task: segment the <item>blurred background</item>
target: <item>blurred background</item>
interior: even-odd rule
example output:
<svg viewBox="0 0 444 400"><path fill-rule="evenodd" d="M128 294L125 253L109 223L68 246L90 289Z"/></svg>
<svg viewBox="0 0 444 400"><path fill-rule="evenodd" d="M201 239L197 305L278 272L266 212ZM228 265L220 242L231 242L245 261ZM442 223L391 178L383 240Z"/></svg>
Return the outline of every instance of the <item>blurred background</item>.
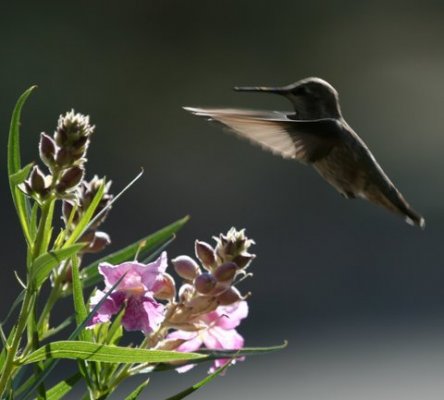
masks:
<svg viewBox="0 0 444 400"><path fill-rule="evenodd" d="M114 250L189 213L192 218L169 249L169 255L192 254L194 239L207 240L232 226L247 228L248 235L257 241L254 251L258 256L251 269L255 277L243 283L243 291L251 291L250 316L240 329L249 346L278 344L289 339L288 349L271 355L248 359L194 395L195 399L404 399L441 399L444 388L444 254L443 247L444 213L444 129L444 4L440 1L301 1L297 0L255 1L129 1L1 2L0 7L0 99L2 264L0 278L2 291L1 316L6 313L19 290L13 271L23 275L24 246L8 192L5 155L10 113L20 93L34 83L40 86L26 104L22 121L22 154L25 163L36 159L40 131L53 132L59 114L71 109L89 114L97 128L89 153L88 173L111 177L116 193L144 167L145 175L115 206L104 229L111 234ZM232 92L232 85L284 84L309 76L319 76L331 82L339 92L344 116L372 150L381 165L415 209L426 217L426 231L408 226L402 219L364 201L345 201L311 169L266 153L181 110L182 106L219 106L286 109L290 106L280 97ZM170 374L155 376L144 398L163 399L199 380L206 372L204 367L183 375ZM66 371L60 370L51 379L61 378ZM128 386L114 397L124 398Z"/></svg>

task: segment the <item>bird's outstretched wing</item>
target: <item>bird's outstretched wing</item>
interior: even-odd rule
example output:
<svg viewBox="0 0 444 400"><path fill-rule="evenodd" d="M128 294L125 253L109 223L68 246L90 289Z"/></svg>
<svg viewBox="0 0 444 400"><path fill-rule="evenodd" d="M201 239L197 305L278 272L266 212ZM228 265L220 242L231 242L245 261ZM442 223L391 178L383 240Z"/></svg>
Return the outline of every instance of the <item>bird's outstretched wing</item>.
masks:
<svg viewBox="0 0 444 400"><path fill-rule="evenodd" d="M184 109L198 116L202 116L220 123L241 137L245 138L269 151L288 159L295 159L304 163L311 163L322 158L328 154L334 145L339 143L342 132L340 124L336 119L301 120L288 119L288 115L282 112L229 109L211 109L184 107Z"/></svg>

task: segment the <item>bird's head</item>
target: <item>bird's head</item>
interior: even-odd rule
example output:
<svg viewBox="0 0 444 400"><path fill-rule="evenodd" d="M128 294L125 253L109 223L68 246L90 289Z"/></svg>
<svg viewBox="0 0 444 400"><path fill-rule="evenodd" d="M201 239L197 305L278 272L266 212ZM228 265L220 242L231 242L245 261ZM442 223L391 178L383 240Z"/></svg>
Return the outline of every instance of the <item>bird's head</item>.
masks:
<svg viewBox="0 0 444 400"><path fill-rule="evenodd" d="M252 91L279 94L288 98L292 103L295 109L298 118L303 119L334 118L339 118L341 115L338 98L338 94L334 87L324 80L316 77L310 77L285 86L275 87L256 86L254 87L235 87L234 89L238 91Z"/></svg>

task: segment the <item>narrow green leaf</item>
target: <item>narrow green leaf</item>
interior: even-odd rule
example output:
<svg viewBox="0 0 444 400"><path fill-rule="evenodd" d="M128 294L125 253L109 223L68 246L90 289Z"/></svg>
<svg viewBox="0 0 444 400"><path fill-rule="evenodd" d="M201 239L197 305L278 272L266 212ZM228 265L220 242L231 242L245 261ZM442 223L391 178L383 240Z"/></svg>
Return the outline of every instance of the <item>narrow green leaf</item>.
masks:
<svg viewBox="0 0 444 400"><path fill-rule="evenodd" d="M79 274L79 266L77 257L75 255L71 258L72 270L72 277L73 297L75 314L76 324L79 325L82 321L86 319L88 312L84 299L83 294L82 285ZM92 332L89 330L83 330L80 334L81 340L92 341Z"/></svg>
<svg viewBox="0 0 444 400"><path fill-rule="evenodd" d="M124 399L126 400L137 400L139 396L149 383L149 379L148 379L143 382L132 392Z"/></svg>
<svg viewBox="0 0 444 400"><path fill-rule="evenodd" d="M81 377L80 373L76 373L70 377L60 382L47 391L46 396L46 400L58 400L60 399L72 390L73 386L79 381Z"/></svg>
<svg viewBox="0 0 444 400"><path fill-rule="evenodd" d="M238 350L218 350L200 349L199 353L206 356L204 358L197 360L191 362L194 364L211 361L218 359L238 357L243 357L260 355L272 352L281 350L287 347L288 343L285 341L283 344L274 346L264 347L248 347ZM170 364L160 364L154 368L154 372L162 372L177 368L178 367ZM190 363L180 364L183 366Z"/></svg>
<svg viewBox="0 0 444 400"><path fill-rule="evenodd" d="M36 86L32 86L23 93L19 98L14 108L11 119L8 140L7 161L9 181L11 193L13 200L26 241L31 245L31 239L29 231L28 220L29 220L28 213L27 199L23 192L18 189L17 185L12 182L12 178L21 168L20 143L20 121L22 109L27 99Z"/></svg>
<svg viewBox="0 0 444 400"><path fill-rule="evenodd" d="M105 185L102 184L94 197L85 213L83 215L70 236L65 243L64 247L70 246L76 242L86 230L88 225L92 218L96 209L100 202L104 194Z"/></svg>
<svg viewBox="0 0 444 400"><path fill-rule="evenodd" d="M34 164L35 163L30 163L15 173L10 176L10 180L11 184L16 185L18 185L25 181L29 174Z"/></svg>
<svg viewBox="0 0 444 400"><path fill-rule="evenodd" d="M166 399L167 400L180 400L188 396L210 382L217 376L227 369L230 365L231 361L219 368L211 374L206 377L202 380L194 385L184 390L177 394Z"/></svg>
<svg viewBox="0 0 444 400"><path fill-rule="evenodd" d="M180 352L134 348L105 345L81 341L59 341L50 343L40 348L23 358L20 363L25 364L33 363L55 358L72 359L77 359L113 363L155 363L199 359L206 356L195 353L184 353Z"/></svg>
<svg viewBox="0 0 444 400"><path fill-rule="evenodd" d="M287 347L288 344L286 340L283 344L274 346L264 347L248 347L238 350L214 350L202 349L198 352L207 356L205 359L206 361L224 358L232 358L235 354L237 358L238 357L242 357L259 355L276 351L281 350Z"/></svg>
<svg viewBox="0 0 444 400"><path fill-rule="evenodd" d="M135 255L139 253L140 258L144 258L149 253L157 249L170 239L171 239L174 234L182 228L189 219L189 217L187 216L163 228L152 234L147 236L124 248L100 259L92 263L82 270L82 280L84 288L94 285L102 279L98 271L98 265L103 262L107 262L113 264L117 264L134 259Z"/></svg>
<svg viewBox="0 0 444 400"><path fill-rule="evenodd" d="M80 244L71 245L71 246L56 250L43 254L36 259L31 266L31 278L37 287L41 286L48 277L53 268L60 264L63 261L77 253L85 244L80 243Z"/></svg>

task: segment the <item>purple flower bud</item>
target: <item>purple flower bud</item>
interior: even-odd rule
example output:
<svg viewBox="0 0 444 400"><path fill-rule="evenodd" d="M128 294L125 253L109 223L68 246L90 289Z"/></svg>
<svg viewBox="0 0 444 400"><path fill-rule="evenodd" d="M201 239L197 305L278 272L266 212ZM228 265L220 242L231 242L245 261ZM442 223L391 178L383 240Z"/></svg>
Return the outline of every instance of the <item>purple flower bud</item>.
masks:
<svg viewBox="0 0 444 400"><path fill-rule="evenodd" d="M32 190L38 192L39 192L44 189L45 185L45 181L43 173L40 170L38 166L34 166L31 172L30 177L30 185Z"/></svg>
<svg viewBox="0 0 444 400"><path fill-rule="evenodd" d="M55 156L56 146L54 140L46 134L42 132L41 135L39 146L39 151L41 160L49 167L53 166Z"/></svg>
<svg viewBox="0 0 444 400"><path fill-rule="evenodd" d="M216 256L213 247L205 242L196 240L195 245L195 252L197 257L201 262L203 265L207 270L211 270L216 264Z"/></svg>
<svg viewBox="0 0 444 400"><path fill-rule="evenodd" d="M70 151L67 149L63 148L59 148L56 153L55 157L55 161L56 163L59 167L63 167L71 165L74 161Z"/></svg>
<svg viewBox="0 0 444 400"><path fill-rule="evenodd" d="M222 293L216 297L219 304L224 306L233 304L243 299L239 291L234 287L230 287Z"/></svg>
<svg viewBox="0 0 444 400"><path fill-rule="evenodd" d="M154 297L161 300L171 300L175 297L176 293L176 289L174 279L168 273L164 273L156 282L153 287Z"/></svg>
<svg viewBox="0 0 444 400"><path fill-rule="evenodd" d="M80 139L84 137L88 138L92 134L94 130L94 126L91 125L89 121L89 116L85 116L72 110L64 115L60 115L57 128L55 134L55 139L58 145L62 147L66 146L70 146L76 142Z"/></svg>
<svg viewBox="0 0 444 400"><path fill-rule="evenodd" d="M74 167L70 168L64 172L56 186L57 191L62 194L73 189L82 181L84 174L84 169L75 165Z"/></svg>
<svg viewBox="0 0 444 400"><path fill-rule="evenodd" d="M111 243L111 239L107 233L98 231L99 232L90 231L83 235L79 241L81 242L90 243L87 247L81 250L82 253L97 253L103 250L107 246Z"/></svg>
<svg viewBox="0 0 444 400"><path fill-rule="evenodd" d="M231 282L235 276L238 268L237 264L233 262L226 262L215 269L214 273L214 277L220 282L227 282L227 281Z"/></svg>
<svg viewBox="0 0 444 400"><path fill-rule="evenodd" d="M202 274L196 277L194 281L194 286L199 293L203 294L207 294L211 292L215 286L216 286L217 282L213 275L209 273L202 273Z"/></svg>
<svg viewBox="0 0 444 400"><path fill-rule="evenodd" d="M43 194L47 188L45 176L41 171L38 166L34 166L30 174L29 179L29 183L30 189L34 192L39 194Z"/></svg>
<svg viewBox="0 0 444 400"><path fill-rule="evenodd" d="M256 256L253 254L245 253L237 256L233 259L233 263L234 262L238 265L239 269L243 269L248 267L248 266L251 262Z"/></svg>
<svg viewBox="0 0 444 400"><path fill-rule="evenodd" d="M192 280L197 277L200 273L200 269L198 265L191 257L187 256L179 256L172 260L173 265L177 274L182 278L186 280Z"/></svg>

